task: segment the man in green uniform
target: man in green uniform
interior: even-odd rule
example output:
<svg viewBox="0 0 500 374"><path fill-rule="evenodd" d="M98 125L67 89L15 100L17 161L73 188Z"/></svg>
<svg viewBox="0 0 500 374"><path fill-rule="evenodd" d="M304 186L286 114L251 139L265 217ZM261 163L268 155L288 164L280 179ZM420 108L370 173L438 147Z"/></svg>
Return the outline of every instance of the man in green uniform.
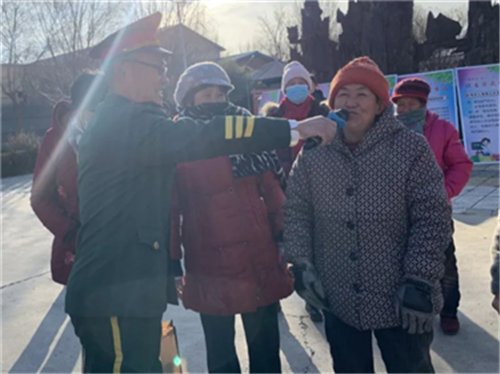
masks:
<svg viewBox="0 0 500 374"><path fill-rule="evenodd" d="M162 14L157 13L138 21L111 35L93 49L91 55L110 61L106 71L109 81L110 93L98 108L81 139L79 151L79 193L81 226L78 236L76 260L67 286L66 307L84 350L84 371L89 372L160 372L159 351L160 347L161 319L167 303L168 248L170 191L176 163L226 154L250 152L289 146L294 132L297 138L319 136L325 144L332 141L337 127L334 122L318 117L305 122L291 123L285 120L259 118L220 117L204 124L184 119L181 125L167 119L161 107L161 92L165 82L165 51L158 46L155 36Z"/></svg>

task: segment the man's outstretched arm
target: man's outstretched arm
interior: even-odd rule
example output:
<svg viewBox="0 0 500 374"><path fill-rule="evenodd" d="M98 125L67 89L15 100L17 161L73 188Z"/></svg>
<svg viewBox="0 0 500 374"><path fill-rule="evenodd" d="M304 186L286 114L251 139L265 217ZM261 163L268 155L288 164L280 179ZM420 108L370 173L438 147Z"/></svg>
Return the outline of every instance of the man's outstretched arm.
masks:
<svg viewBox="0 0 500 374"><path fill-rule="evenodd" d="M148 125L138 126L139 155L145 164L159 164L167 162L180 162L214 157L222 155L264 151L293 145L300 139L312 137L322 138L322 144L330 144L336 134L336 123L326 118L319 116L298 122L271 118L235 116L215 117L210 121L203 122L185 118L175 123L160 117Z"/></svg>

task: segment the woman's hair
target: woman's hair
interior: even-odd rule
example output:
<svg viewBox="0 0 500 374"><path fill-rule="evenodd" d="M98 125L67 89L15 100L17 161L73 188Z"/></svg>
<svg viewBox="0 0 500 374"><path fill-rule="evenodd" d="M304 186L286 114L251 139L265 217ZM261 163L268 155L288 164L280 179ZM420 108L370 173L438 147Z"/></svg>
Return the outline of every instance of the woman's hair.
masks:
<svg viewBox="0 0 500 374"><path fill-rule="evenodd" d="M85 103L85 109L90 111L94 110L98 103L100 103L104 97L107 91L107 86L103 74L98 72L83 71L76 79L73 83L70 90L71 105L74 111L81 105ZM88 94L90 97L86 98Z"/></svg>

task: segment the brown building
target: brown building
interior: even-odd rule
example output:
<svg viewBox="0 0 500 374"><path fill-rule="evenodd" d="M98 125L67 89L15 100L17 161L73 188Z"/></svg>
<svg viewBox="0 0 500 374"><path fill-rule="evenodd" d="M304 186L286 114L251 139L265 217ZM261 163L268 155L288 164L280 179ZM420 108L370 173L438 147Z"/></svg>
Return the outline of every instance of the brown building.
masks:
<svg viewBox="0 0 500 374"><path fill-rule="evenodd" d="M173 52L169 66L169 76L177 78L187 67L195 63L203 61L214 61L220 58L221 53L226 49L221 46L182 24L172 26L163 28L158 31L158 39L163 47Z"/></svg>

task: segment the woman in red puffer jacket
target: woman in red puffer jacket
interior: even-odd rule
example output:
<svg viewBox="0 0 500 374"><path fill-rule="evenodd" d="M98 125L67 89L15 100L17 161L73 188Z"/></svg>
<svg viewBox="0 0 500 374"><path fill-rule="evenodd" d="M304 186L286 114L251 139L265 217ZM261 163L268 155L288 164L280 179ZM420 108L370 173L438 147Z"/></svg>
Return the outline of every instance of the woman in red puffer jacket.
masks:
<svg viewBox="0 0 500 374"><path fill-rule="evenodd" d="M31 205L36 215L44 225L54 236L52 247L51 264L52 279L56 282L62 284L66 284L74 259L76 232L79 224L78 213L77 176L76 155L69 143L64 139L64 135L68 121L72 112L70 102L62 101L55 105L52 116L52 126L47 130L39 150L34 171L31 195Z"/></svg>
<svg viewBox="0 0 500 374"><path fill-rule="evenodd" d="M79 217L77 183L77 163L75 150L68 140L70 139L68 128L69 122L73 126L77 125L82 128L97 104L102 99L104 92L104 87L99 79L98 86L91 98L85 99L87 92L97 76L90 73L83 73L75 81L71 89L71 102L61 101L55 105L52 114L52 124L45 134L37 156L33 177L31 193L31 205L34 212L45 227L54 235L51 258L51 271L53 280L58 283L66 285L74 260L76 235L79 225ZM84 108L78 108L82 103L86 103Z"/></svg>
<svg viewBox="0 0 500 374"><path fill-rule="evenodd" d="M284 180L284 174L274 151L226 156L181 164L177 166L172 205L172 227L171 246L173 259L180 259L182 255L181 244L184 250L185 275L179 289L184 306L199 312L204 332L207 351L207 366L210 373L241 372L234 342L235 326L235 314L241 314L246 335L250 362L250 372L280 372L279 341L277 302L293 292L293 281L281 257L277 243L282 234L283 224L282 208L285 198L280 182ZM225 71L214 63L205 62L191 66L179 78L174 96L177 104L182 109L179 116L207 120L216 115L232 115L241 116L231 125L237 133L250 125L249 112L228 102L227 95L233 87Z"/></svg>

